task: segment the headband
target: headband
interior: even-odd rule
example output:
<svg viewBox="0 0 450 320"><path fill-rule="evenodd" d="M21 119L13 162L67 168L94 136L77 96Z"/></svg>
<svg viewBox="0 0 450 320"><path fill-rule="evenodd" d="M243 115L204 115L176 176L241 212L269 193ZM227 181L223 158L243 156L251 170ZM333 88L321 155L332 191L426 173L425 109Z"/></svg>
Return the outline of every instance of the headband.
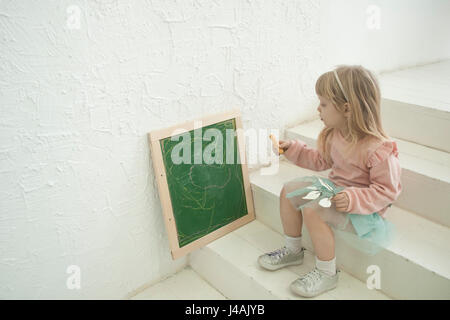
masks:
<svg viewBox="0 0 450 320"><path fill-rule="evenodd" d="M333 70L335 77L339 85L340 89L341 89L344 96L347 102L349 102L349 100L343 88L341 81L340 81L336 71L337 70Z"/></svg>

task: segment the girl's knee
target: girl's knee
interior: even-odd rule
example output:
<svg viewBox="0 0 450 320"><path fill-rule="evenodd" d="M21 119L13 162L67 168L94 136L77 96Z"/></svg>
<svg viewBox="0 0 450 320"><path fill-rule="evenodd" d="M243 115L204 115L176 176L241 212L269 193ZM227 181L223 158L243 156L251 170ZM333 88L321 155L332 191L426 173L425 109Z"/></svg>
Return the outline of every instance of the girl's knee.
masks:
<svg viewBox="0 0 450 320"><path fill-rule="evenodd" d="M288 201L288 198L286 197L287 193L287 191L285 187L284 186L281 190L280 195L280 200L283 201Z"/></svg>
<svg viewBox="0 0 450 320"><path fill-rule="evenodd" d="M304 217L306 219L310 217L315 216L316 214L315 210L311 208L306 208L308 207L302 209L303 218Z"/></svg>

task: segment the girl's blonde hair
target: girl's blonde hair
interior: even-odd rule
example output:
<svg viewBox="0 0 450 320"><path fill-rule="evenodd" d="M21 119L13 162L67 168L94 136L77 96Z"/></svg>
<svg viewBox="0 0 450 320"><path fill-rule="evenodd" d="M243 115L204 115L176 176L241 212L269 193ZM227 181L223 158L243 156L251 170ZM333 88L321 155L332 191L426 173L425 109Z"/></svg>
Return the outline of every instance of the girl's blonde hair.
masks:
<svg viewBox="0 0 450 320"><path fill-rule="evenodd" d="M385 132L382 127L380 109L381 96L378 82L376 78L370 71L359 65L355 66L342 65L335 68L336 74L332 71L322 74L318 79L315 86L316 94L329 100L333 103L337 110L343 113L345 109L344 105L347 101L350 113L350 115L347 120L348 135L346 139L350 138L349 148L344 152L346 157L359 142L365 138L370 136L383 142L391 139ZM329 142L335 129L326 127L320 132L317 143L318 149L322 154L328 163L332 164L330 153L330 146ZM339 79L343 89L340 88Z"/></svg>

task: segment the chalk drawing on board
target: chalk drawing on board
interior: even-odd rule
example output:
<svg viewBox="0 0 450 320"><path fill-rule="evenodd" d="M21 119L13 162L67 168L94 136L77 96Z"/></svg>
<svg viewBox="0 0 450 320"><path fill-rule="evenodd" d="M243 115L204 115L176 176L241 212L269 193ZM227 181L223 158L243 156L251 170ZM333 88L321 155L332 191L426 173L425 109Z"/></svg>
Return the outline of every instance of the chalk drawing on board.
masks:
<svg viewBox="0 0 450 320"><path fill-rule="evenodd" d="M206 244L254 219L253 203L245 160L242 164L239 150L244 150L243 139L239 134L237 129L241 128L240 115L235 111L223 114L210 116L202 119L203 127L194 129L193 122L186 123L182 126L185 130L184 135L190 134L191 151L191 160L187 163L174 162L172 152L180 140L178 136L170 136L166 128L165 134L152 132L150 140L152 149L152 155L155 171L158 178L158 187L170 241L172 256L176 258ZM201 142L201 150L222 143L223 156L230 147L234 156L233 161L220 161L216 163L195 162L194 158L199 155L193 144ZM229 130L236 133L232 139L206 140L202 138L205 131L212 128L216 129L224 138Z"/></svg>

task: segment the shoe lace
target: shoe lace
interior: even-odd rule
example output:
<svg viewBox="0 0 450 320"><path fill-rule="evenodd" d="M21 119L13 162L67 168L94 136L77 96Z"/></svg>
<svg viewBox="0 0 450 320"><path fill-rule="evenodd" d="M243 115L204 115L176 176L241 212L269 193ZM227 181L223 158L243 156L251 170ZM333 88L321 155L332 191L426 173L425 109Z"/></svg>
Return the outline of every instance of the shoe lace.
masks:
<svg viewBox="0 0 450 320"><path fill-rule="evenodd" d="M288 250L285 246L281 248L268 253L267 255L270 257L273 257L279 259L288 254Z"/></svg>
<svg viewBox="0 0 450 320"><path fill-rule="evenodd" d="M302 277L301 277L300 281L304 283L309 287L311 287L313 284L321 279L321 275L318 269L316 267L315 269L311 271Z"/></svg>

